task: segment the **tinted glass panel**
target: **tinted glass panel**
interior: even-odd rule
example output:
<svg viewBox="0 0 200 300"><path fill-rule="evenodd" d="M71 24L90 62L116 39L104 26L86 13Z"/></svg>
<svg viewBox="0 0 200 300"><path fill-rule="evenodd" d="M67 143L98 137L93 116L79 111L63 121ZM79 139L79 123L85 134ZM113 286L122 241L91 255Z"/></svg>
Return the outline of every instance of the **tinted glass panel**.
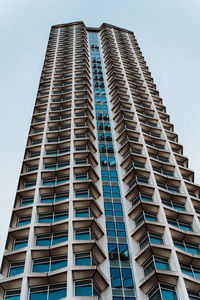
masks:
<svg viewBox="0 0 200 300"><path fill-rule="evenodd" d="M163 300L177 300L176 293L173 291L162 290L162 294Z"/></svg>
<svg viewBox="0 0 200 300"><path fill-rule="evenodd" d="M47 292L38 292L36 293L32 293L30 294L30 298L28 299L33 300L39 300L37 299L42 300L47 300Z"/></svg>
<svg viewBox="0 0 200 300"><path fill-rule="evenodd" d="M20 300L20 296L7 296L6 295L5 300Z"/></svg>
<svg viewBox="0 0 200 300"><path fill-rule="evenodd" d="M59 289L61 290L54 291L50 291L49 296L49 300L56 300L61 299L65 297L66 297L66 289Z"/></svg>
<svg viewBox="0 0 200 300"><path fill-rule="evenodd" d="M53 245L59 243L63 242L68 240L68 236L63 236L59 237L54 237L53 240Z"/></svg>
<svg viewBox="0 0 200 300"><path fill-rule="evenodd" d="M12 276L23 273L24 269L24 267L22 266L18 267L15 267L11 269L10 270L9 276Z"/></svg>
<svg viewBox="0 0 200 300"><path fill-rule="evenodd" d="M58 269L63 268L67 266L67 260L62 260L64 261L56 261L51 263L51 271L53 271Z"/></svg>
<svg viewBox="0 0 200 300"><path fill-rule="evenodd" d="M33 268L33 272L48 272L49 270L49 263L44 263L42 264L34 264Z"/></svg>
<svg viewBox="0 0 200 300"><path fill-rule="evenodd" d="M75 287L75 296L92 296L92 289L91 285L86 285L88 286L83 286Z"/></svg>

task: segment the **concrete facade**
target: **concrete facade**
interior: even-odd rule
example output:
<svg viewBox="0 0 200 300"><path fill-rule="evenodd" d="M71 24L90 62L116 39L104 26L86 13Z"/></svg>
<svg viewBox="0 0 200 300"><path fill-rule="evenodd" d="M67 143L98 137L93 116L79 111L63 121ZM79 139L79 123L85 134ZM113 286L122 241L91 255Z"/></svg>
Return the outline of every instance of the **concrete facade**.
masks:
<svg viewBox="0 0 200 300"><path fill-rule="evenodd" d="M194 172L188 168L188 160L183 154L183 147L178 142L178 138L157 90L133 32L104 23L100 28L88 28L82 21L52 26L39 86L28 138L1 268L0 289L0 298L8 300L60 299L123 300L147 299L176 300L200 299L200 247L200 187L194 183Z"/></svg>

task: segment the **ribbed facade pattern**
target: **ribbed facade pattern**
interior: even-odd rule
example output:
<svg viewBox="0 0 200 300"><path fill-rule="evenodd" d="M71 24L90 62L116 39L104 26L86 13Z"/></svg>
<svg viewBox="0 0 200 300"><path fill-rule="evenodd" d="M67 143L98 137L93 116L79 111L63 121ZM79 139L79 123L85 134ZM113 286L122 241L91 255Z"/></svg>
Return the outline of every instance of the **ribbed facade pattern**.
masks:
<svg viewBox="0 0 200 300"><path fill-rule="evenodd" d="M200 300L200 188L194 181L194 172L188 168L188 160L183 154L183 147L178 142L178 138L151 76L133 32L104 23L100 28L87 28L82 21L53 26L51 30L28 138L1 268L0 287L0 298L6 300L52 300L57 299L82 300L87 298L93 300L141 300L146 299L157 300Z"/></svg>

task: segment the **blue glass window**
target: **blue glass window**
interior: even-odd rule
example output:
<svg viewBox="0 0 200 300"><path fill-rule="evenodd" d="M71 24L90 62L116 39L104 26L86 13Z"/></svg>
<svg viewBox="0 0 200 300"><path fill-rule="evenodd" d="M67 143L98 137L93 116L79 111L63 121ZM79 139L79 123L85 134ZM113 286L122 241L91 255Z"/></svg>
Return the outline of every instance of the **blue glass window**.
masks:
<svg viewBox="0 0 200 300"><path fill-rule="evenodd" d="M53 215L52 214L48 215L50 214L41 214L43 215L39 215L38 220L39 223L52 223L53 221Z"/></svg>
<svg viewBox="0 0 200 300"><path fill-rule="evenodd" d="M18 220L18 226L23 226L29 224L31 221L31 216L22 216L24 217L19 217Z"/></svg>
<svg viewBox="0 0 200 300"><path fill-rule="evenodd" d="M180 242L174 242L174 245L178 248L185 251L186 250L184 245Z"/></svg>
<svg viewBox="0 0 200 300"><path fill-rule="evenodd" d="M110 177L112 182L117 182L118 180L117 171L110 171Z"/></svg>
<svg viewBox="0 0 200 300"><path fill-rule="evenodd" d="M174 241L174 245L180 249L188 252L192 254L199 255L200 253L199 245L198 244L190 243L185 243L185 241Z"/></svg>
<svg viewBox="0 0 200 300"><path fill-rule="evenodd" d="M105 139L105 137L103 133L98 133L98 140L100 141L104 141Z"/></svg>
<svg viewBox="0 0 200 300"><path fill-rule="evenodd" d="M52 243L53 245L56 244L64 242L68 240L68 234L66 233L62 233L64 234L55 234L53 235L53 239Z"/></svg>
<svg viewBox="0 0 200 300"><path fill-rule="evenodd" d="M62 257L57 257L47 258L37 259L33 260L33 272L46 272L53 271L58 269L63 268L67 266L67 256L60 256Z"/></svg>
<svg viewBox="0 0 200 300"><path fill-rule="evenodd" d="M55 201L54 196L55 195L45 195L41 196L41 203L54 203L54 199Z"/></svg>
<svg viewBox="0 0 200 300"><path fill-rule="evenodd" d="M126 244L119 244L119 248L120 260L124 261L128 261L129 259L128 245Z"/></svg>
<svg viewBox="0 0 200 300"><path fill-rule="evenodd" d="M123 222L118 222L116 223L117 227L117 230L125 230L125 226Z"/></svg>
<svg viewBox="0 0 200 300"><path fill-rule="evenodd" d="M99 130L103 130L103 123L99 122L97 124L97 129Z"/></svg>
<svg viewBox="0 0 200 300"><path fill-rule="evenodd" d="M141 196L141 200L151 202L153 201L152 197L153 199L152 195L148 194L146 194L142 193Z"/></svg>
<svg viewBox="0 0 200 300"><path fill-rule="evenodd" d="M50 270L52 271L62 268L66 267L68 263L67 258L67 256L63 256L61 257L53 257L51 260L51 266Z"/></svg>
<svg viewBox="0 0 200 300"><path fill-rule="evenodd" d="M180 229L184 230L185 231L192 231L192 227L191 224L185 224L182 222L180 223L179 221L179 225Z"/></svg>
<svg viewBox="0 0 200 300"><path fill-rule="evenodd" d="M112 192L113 198L120 198L120 194L119 187L117 186L112 186Z"/></svg>
<svg viewBox="0 0 200 300"><path fill-rule="evenodd" d="M49 300L53 300L64 299L62 298L66 297L66 288L62 288L64 289L53 290L49 292Z"/></svg>
<svg viewBox="0 0 200 300"><path fill-rule="evenodd" d="M103 182L104 181L109 181L109 172L105 170L102 170L101 172Z"/></svg>
<svg viewBox="0 0 200 300"><path fill-rule="evenodd" d="M108 109L107 105L102 105L102 111L108 111Z"/></svg>
<svg viewBox="0 0 200 300"><path fill-rule="evenodd" d="M113 206L111 202L104 202L105 209L113 210L111 209L113 209Z"/></svg>
<svg viewBox="0 0 200 300"><path fill-rule="evenodd" d="M104 105L97 104L95 105L96 111L108 111L108 109L107 105L104 104Z"/></svg>
<svg viewBox="0 0 200 300"><path fill-rule="evenodd" d="M157 235L153 234L155 235L150 235L150 242L153 243L159 244L163 244L162 236Z"/></svg>
<svg viewBox="0 0 200 300"><path fill-rule="evenodd" d="M11 263L10 265L9 276L12 276L23 273L24 271L24 262L19 262L15 263Z"/></svg>
<svg viewBox="0 0 200 300"><path fill-rule="evenodd" d="M102 120L102 113L96 113L96 116L97 120Z"/></svg>
<svg viewBox="0 0 200 300"><path fill-rule="evenodd" d="M28 197L30 198L22 198L21 201L21 206L24 206L29 205L33 203L33 197Z"/></svg>
<svg viewBox="0 0 200 300"><path fill-rule="evenodd" d="M149 300L177 300L176 291L175 292L175 287L170 285L164 284L161 284L157 285L152 289L148 295L149 296Z"/></svg>
<svg viewBox="0 0 200 300"><path fill-rule="evenodd" d="M140 249L144 248L147 244L151 243L156 244L163 244L163 242L162 235L155 233L150 232L146 234L139 240L139 243Z"/></svg>
<svg viewBox="0 0 200 300"><path fill-rule="evenodd" d="M186 251L192 254L199 255L200 254L200 250L198 246L196 245L191 245L193 244L189 245L191 244L186 244Z"/></svg>
<svg viewBox="0 0 200 300"><path fill-rule="evenodd" d="M100 153L106 153L106 146L103 144L99 144L99 149Z"/></svg>
<svg viewBox="0 0 200 300"><path fill-rule="evenodd" d="M167 262L157 261L158 260L155 261L156 269L163 270L169 270L169 264Z"/></svg>
<svg viewBox="0 0 200 300"><path fill-rule="evenodd" d="M108 157L108 162L110 167L115 167L116 165L115 158L113 157Z"/></svg>
<svg viewBox="0 0 200 300"><path fill-rule="evenodd" d="M108 216L113 216L114 215L113 211L113 207L112 203L106 202L104 202L105 211L105 215Z"/></svg>
<svg viewBox="0 0 200 300"><path fill-rule="evenodd" d="M106 148L107 153L114 153L114 149L112 145L107 145Z"/></svg>
<svg viewBox="0 0 200 300"><path fill-rule="evenodd" d="M135 220L135 222L136 226L137 226L143 222L144 220L154 222L158 221L157 220L157 216L155 215L157 214L144 212L138 216Z"/></svg>
<svg viewBox="0 0 200 300"><path fill-rule="evenodd" d="M111 196L111 190L110 186L104 185L103 186L103 193L104 197L110 198Z"/></svg>
<svg viewBox="0 0 200 300"><path fill-rule="evenodd" d="M7 295L5 298L5 300L20 300L20 295L11 296Z"/></svg>
<svg viewBox="0 0 200 300"><path fill-rule="evenodd" d="M115 237L116 235L116 234L115 230L107 230L107 236L111 237Z"/></svg>
<svg viewBox="0 0 200 300"><path fill-rule="evenodd" d="M75 265L77 265L82 266L80 265L90 266L91 264L91 256L90 252L85 252L87 253L76 253L75 256Z"/></svg>
<svg viewBox="0 0 200 300"><path fill-rule="evenodd" d="M14 245L13 249L16 250L27 246L28 242L28 238L17 238L19 239L15 239Z"/></svg>
<svg viewBox="0 0 200 300"><path fill-rule="evenodd" d="M183 273L192 277L194 277L194 275L192 271L188 266L188 268L183 266L182 265L181 269Z"/></svg>
<svg viewBox="0 0 200 300"><path fill-rule="evenodd" d="M82 208L78 209L79 208L75 209L75 217L89 217L90 215L90 213L89 208Z"/></svg>
<svg viewBox="0 0 200 300"><path fill-rule="evenodd" d="M7 291L5 295L5 298L3 299L8 300L20 300L20 290L10 290L12 291Z"/></svg>
<svg viewBox="0 0 200 300"><path fill-rule="evenodd" d="M89 229L84 229L82 230L75 230L75 239L78 240L90 240L90 233Z"/></svg>
<svg viewBox="0 0 200 300"><path fill-rule="evenodd" d="M24 188L28 188L34 186L35 186L36 182L37 181L26 181L28 182L24 182Z"/></svg>
<svg viewBox="0 0 200 300"><path fill-rule="evenodd" d="M40 199L41 203L51 203L58 202L63 200L67 200L69 198L69 194L67 193L62 193L64 194L59 194L53 195L55 194L49 195L41 195Z"/></svg>
<svg viewBox="0 0 200 300"><path fill-rule="evenodd" d="M69 198L69 194L67 193L63 194L59 194L55 196L55 202L58 202L63 200L67 200Z"/></svg>
<svg viewBox="0 0 200 300"><path fill-rule="evenodd" d="M51 235L41 235L39 236L40 235L36 236L36 246L50 246L51 244Z"/></svg>
<svg viewBox="0 0 200 300"><path fill-rule="evenodd" d="M61 211L63 212L58 212L54 214L54 222L55 222L68 218L68 211Z"/></svg>
<svg viewBox="0 0 200 300"><path fill-rule="evenodd" d="M191 265L181 264L181 271L186 274L199 280L200 280L200 268L196 266Z"/></svg>
<svg viewBox="0 0 200 300"><path fill-rule="evenodd" d="M75 296L92 296L93 294L92 284L91 280L83 280L81 281L75 281Z"/></svg>
<svg viewBox="0 0 200 300"><path fill-rule="evenodd" d="M110 243L108 244L109 258L111 260L118 260L118 255L117 244L115 243Z"/></svg>
<svg viewBox="0 0 200 300"><path fill-rule="evenodd" d="M109 120L109 115L106 113L103 114L103 119L105 120Z"/></svg>
<svg viewBox="0 0 200 300"><path fill-rule="evenodd" d="M181 211L185 211L185 207L184 203L171 201L163 199L162 200L163 204L164 204L177 210Z"/></svg>
<svg viewBox="0 0 200 300"><path fill-rule="evenodd" d="M36 238L36 246L49 246L66 241L68 240L68 235L65 231L65 233L57 233L44 235L37 235Z"/></svg>
<svg viewBox="0 0 200 300"><path fill-rule="evenodd" d="M144 271L144 275L146 276L155 269L162 270L167 270L171 269L169 267L168 259L164 257L160 257L154 256L153 257L146 261L143 266Z"/></svg>
<svg viewBox="0 0 200 300"><path fill-rule="evenodd" d="M120 271L120 269L118 268L110 268L111 278L111 284L113 288L121 288L122 286Z"/></svg>
<svg viewBox="0 0 200 300"><path fill-rule="evenodd" d="M156 222L157 220L157 216L155 214L149 213L145 213L145 219L148 221Z"/></svg>
<svg viewBox="0 0 200 300"><path fill-rule="evenodd" d="M46 259L38 259L33 261L33 272L49 272L50 264L50 259L48 258Z"/></svg>
<svg viewBox="0 0 200 300"><path fill-rule="evenodd" d="M191 223L185 222L181 222L178 220L176 220L169 218L167 219L169 224L176 227L181 229L185 231L192 231L192 227Z"/></svg>
<svg viewBox="0 0 200 300"><path fill-rule="evenodd" d="M101 156L100 159L101 166L107 166L108 164L108 162L107 157L105 157Z"/></svg>
<svg viewBox="0 0 200 300"><path fill-rule="evenodd" d="M5 300L20 300L20 295L11 296L7 295L5 298Z"/></svg>
<svg viewBox="0 0 200 300"><path fill-rule="evenodd" d="M120 203L114 203L114 209L115 215L120 217L123 216L122 208L122 204Z"/></svg>
<svg viewBox="0 0 200 300"><path fill-rule="evenodd" d="M107 231L107 235L112 237L116 236L115 227L115 223L113 222L106 222Z"/></svg>
<svg viewBox="0 0 200 300"><path fill-rule="evenodd" d="M89 197L89 193L88 190L79 190L75 192L75 196L78 198L85 198Z"/></svg>
<svg viewBox="0 0 200 300"><path fill-rule="evenodd" d="M129 268L122 268L122 273L123 283L123 287L126 288L130 289L133 288L133 283L131 269Z"/></svg>
<svg viewBox="0 0 200 300"><path fill-rule="evenodd" d="M113 222L106 222L107 229L111 229L114 230L115 228L115 223Z"/></svg>
<svg viewBox="0 0 200 300"><path fill-rule="evenodd" d="M67 292L66 283L62 283L64 284L58 284L47 286L43 286L34 288L34 287L30 289L30 291L29 300L51 300L56 300L61 299L67 296Z"/></svg>
<svg viewBox="0 0 200 300"><path fill-rule="evenodd" d="M162 287L161 291L163 299L164 300L177 300L176 292L174 291L166 290L163 288Z"/></svg>
<svg viewBox="0 0 200 300"><path fill-rule="evenodd" d="M106 131L110 131L111 128L109 123L104 123L104 128Z"/></svg>
<svg viewBox="0 0 200 300"><path fill-rule="evenodd" d="M117 236L120 237L126 237L125 226L123 222L116 222L117 232Z"/></svg>
<svg viewBox="0 0 200 300"><path fill-rule="evenodd" d="M82 173L80 174L76 174L75 176L76 180L87 180L88 178L88 173Z"/></svg>
<svg viewBox="0 0 200 300"><path fill-rule="evenodd" d="M109 133L105 133L105 140L108 141L112 141L112 135Z"/></svg>
<svg viewBox="0 0 200 300"><path fill-rule="evenodd" d="M118 180L117 172L115 171L110 171L110 172L106 170L103 170L101 171L102 175L102 180L105 181L117 182Z"/></svg>

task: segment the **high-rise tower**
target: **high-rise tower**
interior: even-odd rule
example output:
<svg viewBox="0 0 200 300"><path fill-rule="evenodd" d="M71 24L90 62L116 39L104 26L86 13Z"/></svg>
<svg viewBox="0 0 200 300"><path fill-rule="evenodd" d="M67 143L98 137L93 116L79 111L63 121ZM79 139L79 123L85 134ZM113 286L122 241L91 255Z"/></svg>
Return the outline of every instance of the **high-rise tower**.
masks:
<svg viewBox="0 0 200 300"><path fill-rule="evenodd" d="M100 28L87 28L82 21L66 24L52 26L28 138L1 268L0 289L0 299L13 300L53 300L57 299L80 300L86 299L97 300L177 300L200 299L200 187L194 183L194 173L188 167L188 160L183 154L183 147L178 142L178 137L174 130L133 33L133 32L104 23Z"/></svg>

